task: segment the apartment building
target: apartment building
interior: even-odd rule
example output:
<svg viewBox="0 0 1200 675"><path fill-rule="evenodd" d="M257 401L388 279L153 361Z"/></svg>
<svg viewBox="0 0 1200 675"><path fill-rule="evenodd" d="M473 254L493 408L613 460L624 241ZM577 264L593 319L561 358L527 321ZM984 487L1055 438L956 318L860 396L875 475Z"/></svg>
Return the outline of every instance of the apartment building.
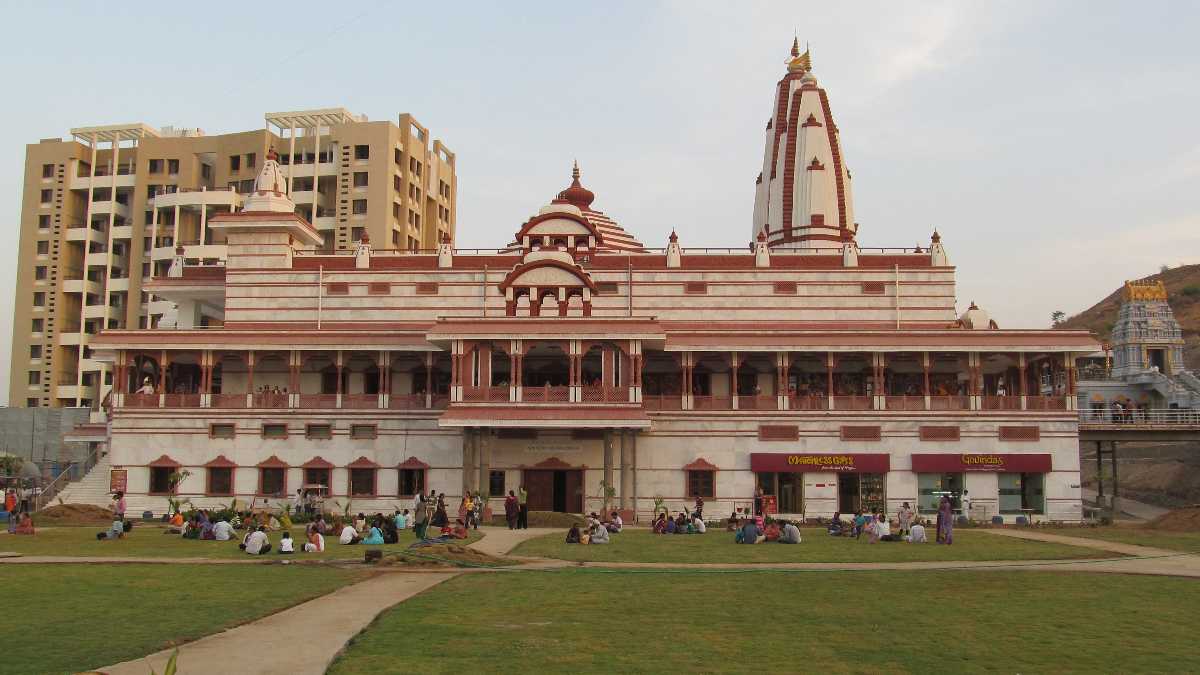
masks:
<svg viewBox="0 0 1200 675"><path fill-rule="evenodd" d="M223 264L227 254L223 235L206 227L213 215L239 211L269 151L276 149L298 213L321 233L325 252L351 248L366 235L377 248L411 252L435 249L442 237L455 237L456 192L455 155L409 114L400 115L397 122L372 121L339 108L266 114L263 129L210 136L197 129L155 128L142 123L72 128L69 139L51 138L27 146L18 264L9 399L12 406L98 406L112 385L111 368L93 359L89 341L101 330L154 327L176 304L143 291L143 282L164 273L178 254L189 264ZM189 325L219 325L220 315L199 305Z"/></svg>

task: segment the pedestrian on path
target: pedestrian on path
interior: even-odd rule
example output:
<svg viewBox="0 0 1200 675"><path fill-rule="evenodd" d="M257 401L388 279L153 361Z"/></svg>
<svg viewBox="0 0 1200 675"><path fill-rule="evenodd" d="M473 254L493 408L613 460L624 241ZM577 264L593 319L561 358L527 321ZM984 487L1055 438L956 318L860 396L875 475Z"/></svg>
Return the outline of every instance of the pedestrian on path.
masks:
<svg viewBox="0 0 1200 675"><path fill-rule="evenodd" d="M528 529L528 507L527 503L528 493L524 485L520 485L518 491L517 497L518 505L518 510L517 529Z"/></svg>
<svg viewBox="0 0 1200 675"><path fill-rule="evenodd" d="M511 489L508 495L505 499L505 515L509 530L518 529L520 508L517 497Z"/></svg>
<svg viewBox="0 0 1200 675"><path fill-rule="evenodd" d="M449 524L448 514L446 510L445 497L444 493L439 493L437 497L436 504L433 516L430 522L431 526L439 528L447 527Z"/></svg>
<svg viewBox="0 0 1200 675"><path fill-rule="evenodd" d="M897 518L899 530L898 534L902 536L908 534L912 523L914 514L908 502L904 502L897 512Z"/></svg>
<svg viewBox="0 0 1200 675"><path fill-rule="evenodd" d="M948 496L943 495L939 504L938 517L938 543L952 544L953 521L954 517L952 502Z"/></svg>
<svg viewBox="0 0 1200 675"><path fill-rule="evenodd" d="M414 502L413 517L413 528L414 534L417 539L424 539L428 520L428 505L423 496L418 493L417 498Z"/></svg>

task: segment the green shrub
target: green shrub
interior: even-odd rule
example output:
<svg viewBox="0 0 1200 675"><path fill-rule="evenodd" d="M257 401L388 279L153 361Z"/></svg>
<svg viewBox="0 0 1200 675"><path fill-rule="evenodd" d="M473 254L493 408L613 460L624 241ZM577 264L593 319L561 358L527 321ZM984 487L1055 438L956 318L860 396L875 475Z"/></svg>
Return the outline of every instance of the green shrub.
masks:
<svg viewBox="0 0 1200 675"><path fill-rule="evenodd" d="M1181 290L1182 295L1190 297L1200 295L1200 285L1190 285Z"/></svg>

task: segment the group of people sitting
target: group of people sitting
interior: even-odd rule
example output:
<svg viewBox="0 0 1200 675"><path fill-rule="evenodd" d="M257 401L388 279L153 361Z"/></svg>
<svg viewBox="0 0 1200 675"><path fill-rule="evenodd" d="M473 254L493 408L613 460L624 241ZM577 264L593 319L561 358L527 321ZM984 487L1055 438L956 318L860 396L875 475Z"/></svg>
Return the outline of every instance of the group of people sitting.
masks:
<svg viewBox="0 0 1200 675"><path fill-rule="evenodd" d="M911 543L927 543L925 527L922 521L915 519L915 515L907 501L898 509L896 521L890 521L886 514L876 509L871 512L856 512L848 523L842 520L840 513L835 513L830 521L827 530L831 536L846 536L859 539L865 534L869 543L905 541ZM896 532L892 533L894 525Z"/></svg>
<svg viewBox="0 0 1200 675"><path fill-rule="evenodd" d="M703 534L707 532L707 527L702 517L702 513L698 511L690 515L683 511L673 518L664 511L658 514L652 525L652 533L657 534Z"/></svg>
<svg viewBox="0 0 1200 675"><path fill-rule="evenodd" d="M610 535L622 533L623 527L623 521L618 512L612 511L609 521L605 522L594 512L590 513L583 526L574 523L567 533L565 544L610 544Z"/></svg>
<svg viewBox="0 0 1200 675"><path fill-rule="evenodd" d="M19 514L10 511L8 514L8 531L10 534L31 535L35 535L35 530L29 513L24 511Z"/></svg>
<svg viewBox="0 0 1200 675"><path fill-rule="evenodd" d="M775 520L765 524L762 516L757 516L752 519L746 519L735 532L735 544L756 544L768 542L774 542L786 544L801 544L801 537L798 527L792 522Z"/></svg>

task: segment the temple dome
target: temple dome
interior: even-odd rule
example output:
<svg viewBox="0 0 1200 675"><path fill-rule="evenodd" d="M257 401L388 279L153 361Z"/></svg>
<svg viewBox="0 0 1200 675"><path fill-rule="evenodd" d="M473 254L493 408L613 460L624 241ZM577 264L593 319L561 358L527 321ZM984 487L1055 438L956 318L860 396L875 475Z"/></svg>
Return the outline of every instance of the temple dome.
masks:
<svg viewBox="0 0 1200 675"><path fill-rule="evenodd" d="M593 192L583 187L580 182L580 170L577 162L573 164L572 177L572 183L568 188L560 192L557 197L556 202L565 202L574 206L581 210L587 210L596 197Z"/></svg>
<svg viewBox="0 0 1200 675"><path fill-rule="evenodd" d="M243 212L254 212L294 213L295 209L295 203L290 199L287 180L280 168L277 152L271 148L255 181L253 192L244 201Z"/></svg>

